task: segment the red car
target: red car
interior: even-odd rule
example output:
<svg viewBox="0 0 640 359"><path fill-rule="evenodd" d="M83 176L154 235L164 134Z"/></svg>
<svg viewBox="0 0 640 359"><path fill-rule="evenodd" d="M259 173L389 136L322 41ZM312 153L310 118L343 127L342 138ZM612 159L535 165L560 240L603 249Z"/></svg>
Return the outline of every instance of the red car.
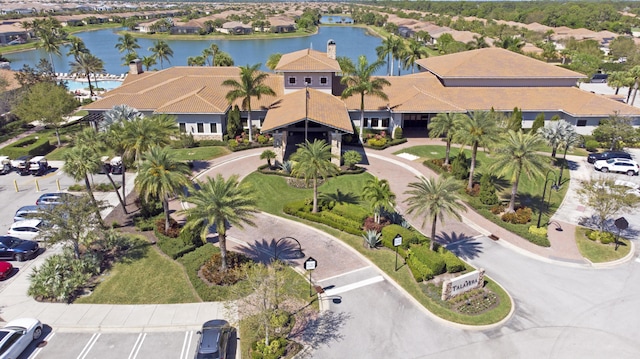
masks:
<svg viewBox="0 0 640 359"><path fill-rule="evenodd" d="M11 273L13 269L13 267L11 263L4 261L0 261L0 280L3 280L7 278Z"/></svg>

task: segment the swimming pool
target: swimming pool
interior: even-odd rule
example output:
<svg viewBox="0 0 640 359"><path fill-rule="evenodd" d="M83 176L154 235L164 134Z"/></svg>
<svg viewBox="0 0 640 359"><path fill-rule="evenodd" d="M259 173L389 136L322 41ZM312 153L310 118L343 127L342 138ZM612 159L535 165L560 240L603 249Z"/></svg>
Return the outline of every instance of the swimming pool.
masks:
<svg viewBox="0 0 640 359"><path fill-rule="evenodd" d="M106 90L110 90L114 89L118 87L123 83L122 81L106 80L100 80L96 81L92 81L92 87L97 88L102 88ZM67 84L68 89L71 91L80 90L84 90L82 89L88 90L88 82L84 81L64 80Z"/></svg>

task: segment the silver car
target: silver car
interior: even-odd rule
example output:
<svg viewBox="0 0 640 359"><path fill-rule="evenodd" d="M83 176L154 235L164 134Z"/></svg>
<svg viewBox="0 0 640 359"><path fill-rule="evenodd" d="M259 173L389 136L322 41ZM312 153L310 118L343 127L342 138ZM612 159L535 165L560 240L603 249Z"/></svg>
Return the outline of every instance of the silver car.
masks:
<svg viewBox="0 0 640 359"><path fill-rule="evenodd" d="M34 341L39 340L42 335L43 326L39 320L32 318L23 318L14 320L8 323L4 328L0 329L0 359L13 359L18 358L27 347Z"/></svg>

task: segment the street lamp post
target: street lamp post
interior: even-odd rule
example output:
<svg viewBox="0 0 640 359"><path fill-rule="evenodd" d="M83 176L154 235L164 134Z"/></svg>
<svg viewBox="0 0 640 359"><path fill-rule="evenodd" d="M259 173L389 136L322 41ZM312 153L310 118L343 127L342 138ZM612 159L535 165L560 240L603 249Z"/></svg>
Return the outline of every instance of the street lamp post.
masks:
<svg viewBox="0 0 640 359"><path fill-rule="evenodd" d="M557 178L554 173L553 170L549 170L546 174L544 187L543 189L542 200L541 204L539 208L539 214L537 222L537 227L535 228L540 228L542 212L544 210L545 206L545 201L547 185L550 179L554 182L551 187L556 190L559 188L555 183ZM554 174L553 178L549 178L549 174Z"/></svg>
<svg viewBox="0 0 640 359"><path fill-rule="evenodd" d="M274 260L278 260L278 245L281 241L289 239L295 241L297 244L298 248L295 252L296 258L303 258L304 256L300 242L296 239L292 237L288 236L280 238L276 242L275 240L274 251Z"/></svg>

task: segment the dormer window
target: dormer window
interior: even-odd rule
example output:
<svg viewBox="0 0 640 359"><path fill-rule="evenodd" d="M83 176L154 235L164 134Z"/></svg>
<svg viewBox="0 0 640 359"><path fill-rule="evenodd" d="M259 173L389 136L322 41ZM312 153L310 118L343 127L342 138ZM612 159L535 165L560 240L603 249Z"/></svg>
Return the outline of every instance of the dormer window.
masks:
<svg viewBox="0 0 640 359"><path fill-rule="evenodd" d="M288 81L290 85L295 85L296 83L296 78L294 77L290 77L289 76Z"/></svg>
<svg viewBox="0 0 640 359"><path fill-rule="evenodd" d="M304 79L305 85L310 86L312 83L312 81L310 77L305 77Z"/></svg>

